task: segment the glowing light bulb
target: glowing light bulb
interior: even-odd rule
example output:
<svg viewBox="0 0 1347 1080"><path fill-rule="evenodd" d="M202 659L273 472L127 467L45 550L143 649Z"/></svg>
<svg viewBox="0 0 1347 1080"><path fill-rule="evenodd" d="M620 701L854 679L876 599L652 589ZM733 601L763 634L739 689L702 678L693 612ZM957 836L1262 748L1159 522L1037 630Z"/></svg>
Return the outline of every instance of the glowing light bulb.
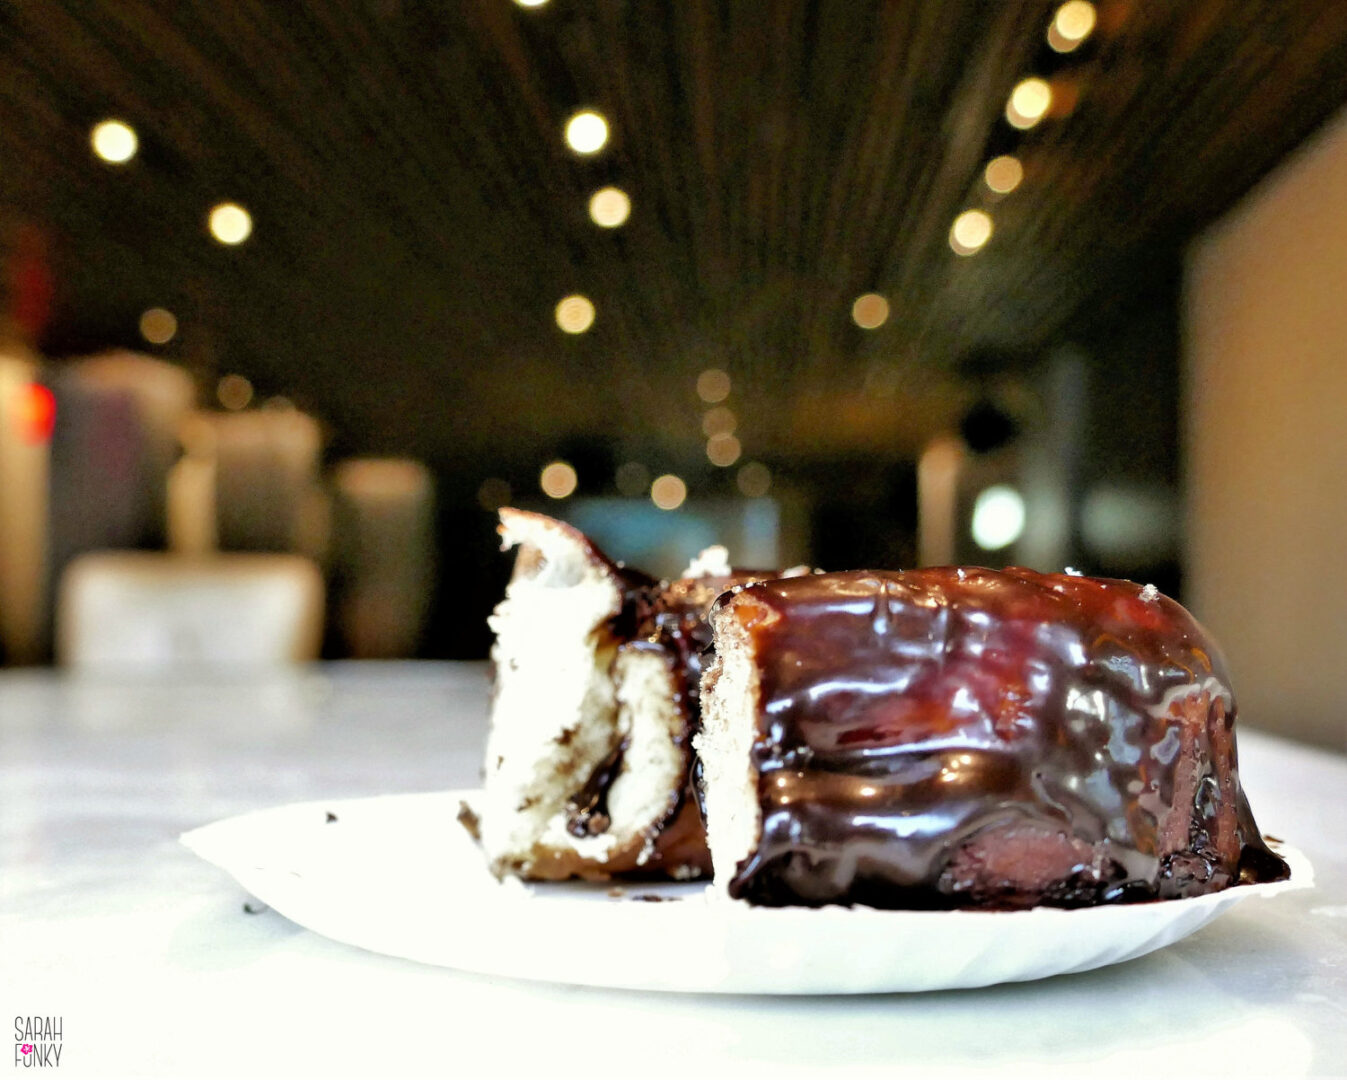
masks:
<svg viewBox="0 0 1347 1080"><path fill-rule="evenodd" d="M589 214L594 223L605 228L615 228L621 226L629 217L631 206L629 197L622 189L610 186L599 189L592 195L589 204Z"/></svg>
<svg viewBox="0 0 1347 1080"><path fill-rule="evenodd" d="M231 246L238 245L248 239L252 231L252 219L248 211L236 203L227 202L216 205L210 212L208 222L211 234L220 243Z"/></svg>
<svg viewBox="0 0 1347 1080"><path fill-rule="evenodd" d="M564 499L574 493L578 484L578 477L576 471L569 463L562 461L554 461L545 466L540 474L540 486L545 494L554 499Z"/></svg>
<svg viewBox="0 0 1347 1080"><path fill-rule="evenodd" d="M862 329L875 329L887 322L890 312L890 305L884 296L874 293L867 293L857 298L853 304L852 311L853 321Z"/></svg>
<svg viewBox="0 0 1347 1080"><path fill-rule="evenodd" d="M575 294L566 297L557 304L555 311L555 318L559 328L569 334L578 334L586 332L592 326L596 316L595 306L586 296Z"/></svg>
<svg viewBox="0 0 1347 1080"><path fill-rule="evenodd" d="M126 122L114 119L109 119L96 124L91 131L90 140L93 151L103 161L113 164L122 164L134 157L138 149L138 135Z"/></svg>
<svg viewBox="0 0 1347 1080"><path fill-rule="evenodd" d="M976 253L987 243L993 233L993 223L990 215L980 210L968 210L957 216L951 227L949 239L951 248L959 255L966 256Z"/></svg>
<svg viewBox="0 0 1347 1080"><path fill-rule="evenodd" d="M565 133L566 142L574 152L583 155L593 154L602 149L607 142L609 131L607 122L601 114L592 110L584 110L571 117L566 126Z"/></svg>
<svg viewBox="0 0 1347 1080"><path fill-rule="evenodd" d="M1014 89L1006 106L1005 117L1013 127L1023 130L1033 127L1043 119L1052 104L1052 89L1046 81L1037 77L1023 79Z"/></svg>
<svg viewBox="0 0 1347 1080"><path fill-rule="evenodd" d="M1023 534L1026 518L1026 510L1023 498L1015 488L1009 485L993 485L980 492L975 500L971 525L971 531L974 541L985 550L999 550L1012 544Z"/></svg>

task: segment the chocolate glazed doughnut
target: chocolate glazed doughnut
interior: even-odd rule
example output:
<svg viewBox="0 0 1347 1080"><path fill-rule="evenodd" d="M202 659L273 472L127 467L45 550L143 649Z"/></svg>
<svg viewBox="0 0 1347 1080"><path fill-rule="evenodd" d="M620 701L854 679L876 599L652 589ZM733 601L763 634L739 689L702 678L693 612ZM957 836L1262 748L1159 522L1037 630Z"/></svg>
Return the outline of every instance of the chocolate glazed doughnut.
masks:
<svg viewBox="0 0 1347 1080"><path fill-rule="evenodd" d="M1236 708L1219 648L1186 610L1152 588L1121 581L1011 569L940 568L903 572L850 572L760 583L720 597L711 614L716 655L703 686L705 722L697 743L705 774L705 802L716 881L733 897L763 905L862 904L886 908L1075 906L1192 896L1246 881L1280 880L1289 869L1263 842L1239 782L1234 732Z"/></svg>

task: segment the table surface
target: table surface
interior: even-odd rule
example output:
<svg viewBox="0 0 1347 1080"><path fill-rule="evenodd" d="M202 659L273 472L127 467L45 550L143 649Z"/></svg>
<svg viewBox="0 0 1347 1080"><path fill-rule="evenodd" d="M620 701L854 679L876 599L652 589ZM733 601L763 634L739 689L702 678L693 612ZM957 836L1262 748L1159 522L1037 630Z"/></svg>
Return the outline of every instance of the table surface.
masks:
<svg viewBox="0 0 1347 1080"><path fill-rule="evenodd" d="M1316 888L1244 904L1187 940L1128 964L1077 975L971 991L850 998L707 997L600 990L481 977L370 954L322 938L271 912L247 915L242 888L176 843L179 833L219 818L287 802L475 786L485 731L486 670L479 664L331 664L247 681L95 681L37 671L0 672L0 1017L60 1016L63 1075L270 1076L689 1075L1081 1075L1347 1075L1347 758L1247 731L1241 732L1241 772L1262 827L1304 850L1316 867Z"/></svg>

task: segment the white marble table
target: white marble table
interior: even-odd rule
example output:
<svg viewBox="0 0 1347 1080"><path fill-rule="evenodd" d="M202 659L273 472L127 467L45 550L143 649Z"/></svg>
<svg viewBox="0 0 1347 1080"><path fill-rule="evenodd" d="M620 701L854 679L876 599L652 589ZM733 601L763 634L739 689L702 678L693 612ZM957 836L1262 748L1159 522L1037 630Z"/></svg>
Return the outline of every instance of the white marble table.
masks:
<svg viewBox="0 0 1347 1080"><path fill-rule="evenodd" d="M1246 732L1241 745L1244 778L1263 828L1298 845L1316 864L1318 887L1244 905L1188 940L1127 965L1035 983L939 994L825 999L706 998L595 990L484 978L375 956L325 940L270 912L245 915L241 888L176 844L179 832L241 811L294 801L474 785L484 727L485 670L479 665L335 665L258 683L94 683L38 672L0 672L0 1018L58 1015L62 1022L61 1076L712 1076L1175 1075L1347 1075L1347 759Z"/></svg>

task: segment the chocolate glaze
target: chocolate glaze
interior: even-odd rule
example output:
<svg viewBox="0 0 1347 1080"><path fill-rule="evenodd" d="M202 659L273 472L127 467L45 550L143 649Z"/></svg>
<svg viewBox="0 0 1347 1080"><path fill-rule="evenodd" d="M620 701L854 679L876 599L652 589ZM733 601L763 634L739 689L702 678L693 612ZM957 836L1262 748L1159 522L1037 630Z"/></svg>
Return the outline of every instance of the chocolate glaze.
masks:
<svg viewBox="0 0 1347 1080"><path fill-rule="evenodd" d="M568 816L567 830L572 836L581 837L597 835L607 831L611 823L608 807L608 798L612 785L622 770L624 757L628 744L624 738L594 770L580 791L571 797L567 805Z"/></svg>
<svg viewBox="0 0 1347 1080"><path fill-rule="evenodd" d="M1221 654L1205 631L1178 603L1129 582L1009 570L938 568L904 572L851 572L762 582L717 600L715 619L737 618L749 636L762 683L753 757L763 818L760 842L731 879L730 895L765 905L855 903L884 907L1076 905L1197 895L1241 881L1283 879L1290 871L1262 841L1239 783L1233 729L1235 711Z"/></svg>
<svg viewBox="0 0 1347 1080"><path fill-rule="evenodd" d="M656 590L651 599L647 614L638 632L646 644L670 651L682 694L694 732L700 724L700 692L701 678L714 637L707 617L716 598L731 588L754 583L774 576L769 572L737 570L730 575L679 579Z"/></svg>

